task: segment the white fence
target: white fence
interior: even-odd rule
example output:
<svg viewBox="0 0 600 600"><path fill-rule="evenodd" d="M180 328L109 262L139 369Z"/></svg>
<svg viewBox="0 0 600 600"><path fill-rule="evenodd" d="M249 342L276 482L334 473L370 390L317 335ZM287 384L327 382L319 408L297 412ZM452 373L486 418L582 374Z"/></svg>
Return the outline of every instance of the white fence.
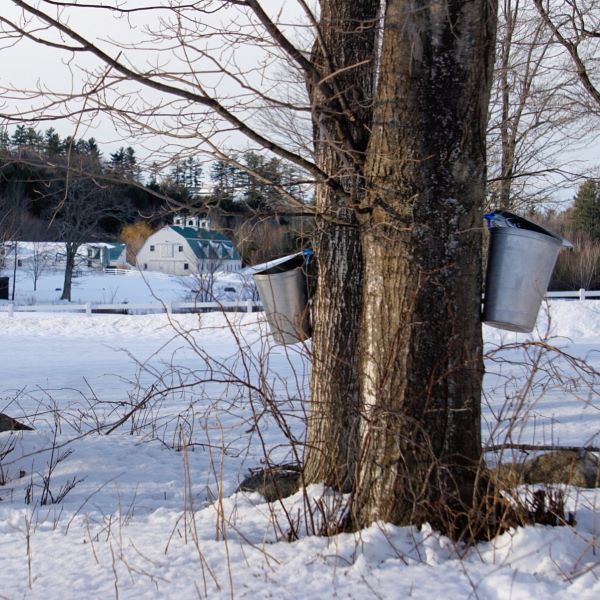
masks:
<svg viewBox="0 0 600 600"><path fill-rule="evenodd" d="M546 293L546 298L551 299L576 299L580 300L593 299L600 299L600 290L593 291L581 289L577 291L554 291Z"/></svg>
<svg viewBox="0 0 600 600"><path fill-rule="evenodd" d="M38 305L18 305L14 303L0 304L0 312L8 312L10 317L16 312L78 312L90 315L96 313L110 313L133 314L202 312L219 311L232 311L251 312L262 309L262 304L258 301L247 300L218 302L179 302L132 304L101 304L97 303L75 304L69 303ZM547 292L546 299L564 299L577 300L600 299L600 290L593 291L582 289L575 291Z"/></svg>
<svg viewBox="0 0 600 600"><path fill-rule="evenodd" d="M0 312L7 312L10 317L16 312L69 312L84 313L88 315L99 313L143 314L152 313L175 313L198 312L227 311L252 312L256 310L262 310L262 303L251 300L241 300L243 301L213 302L175 302L132 304L101 304L97 303L75 304L71 303L38 305L18 305L14 303L0 305Z"/></svg>
<svg viewBox="0 0 600 600"><path fill-rule="evenodd" d="M134 269L124 269L118 268L106 267L103 269L103 273L109 275L122 276L133 275L138 273L138 271Z"/></svg>

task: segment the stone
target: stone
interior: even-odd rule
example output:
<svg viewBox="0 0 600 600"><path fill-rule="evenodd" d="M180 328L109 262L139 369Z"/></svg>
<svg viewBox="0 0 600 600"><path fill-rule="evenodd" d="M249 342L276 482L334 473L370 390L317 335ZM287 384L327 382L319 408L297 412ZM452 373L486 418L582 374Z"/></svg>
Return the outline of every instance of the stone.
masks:
<svg viewBox="0 0 600 600"><path fill-rule="evenodd" d="M3 413L0 413L0 432L9 431L18 431L33 430L33 428L22 423Z"/></svg>
<svg viewBox="0 0 600 600"><path fill-rule="evenodd" d="M600 462L594 454L582 448L578 451L570 450L560 450L543 454L519 464L503 464L492 470L496 475L497 479L511 489L522 484L565 484L585 488L595 488L600 486Z"/></svg>
<svg viewBox="0 0 600 600"><path fill-rule="evenodd" d="M600 482L600 465L598 459L592 453L585 451L562 451L549 452L526 462L524 472L525 482L530 484L543 483L553 484L562 483L578 487L589 488L597 488Z"/></svg>
<svg viewBox="0 0 600 600"><path fill-rule="evenodd" d="M300 484L301 471L299 466L295 464L288 464L284 465L276 465L261 469L251 469L248 477L241 482L236 491L257 492L263 496L267 502L273 502L279 499L287 497L298 491Z"/></svg>

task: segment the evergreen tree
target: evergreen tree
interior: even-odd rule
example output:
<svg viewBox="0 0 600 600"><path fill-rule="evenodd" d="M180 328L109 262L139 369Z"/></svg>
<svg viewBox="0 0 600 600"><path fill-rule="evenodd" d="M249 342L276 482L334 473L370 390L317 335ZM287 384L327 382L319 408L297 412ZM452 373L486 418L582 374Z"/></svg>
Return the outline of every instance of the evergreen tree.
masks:
<svg viewBox="0 0 600 600"><path fill-rule="evenodd" d="M63 150L62 142L59 135L53 127L47 129L44 135L44 149L47 156L57 156L61 154Z"/></svg>
<svg viewBox="0 0 600 600"><path fill-rule="evenodd" d="M0 151L5 152L9 151L10 145L10 136L7 131L6 128L0 130Z"/></svg>
<svg viewBox="0 0 600 600"><path fill-rule="evenodd" d="M44 144L44 139L43 135L39 133L32 127L28 127L26 131L26 143L29 149L39 151L43 148Z"/></svg>
<svg viewBox="0 0 600 600"><path fill-rule="evenodd" d="M191 156L174 164L171 170L171 179L176 186L184 186L187 190L188 195L192 197L197 194L201 187L203 182L202 171L202 167L197 160L192 157Z"/></svg>
<svg viewBox="0 0 600 600"><path fill-rule="evenodd" d="M573 220L577 227L586 232L594 239L600 240L600 181L588 180L580 186L577 194L574 199Z"/></svg>
<svg viewBox="0 0 600 600"><path fill-rule="evenodd" d="M274 186L282 186L282 164L280 159L274 157L267 160L263 155L251 151L244 154L244 161L250 172L244 173L245 184L244 199L248 206L253 209L260 210L265 210L271 208L275 208L277 204L281 204L281 195Z"/></svg>
<svg viewBox="0 0 600 600"><path fill-rule="evenodd" d="M237 188L239 184L240 172L232 163L222 160L217 160L211 164L210 173L210 178L213 184L212 196L211 200L221 208L225 210L234 210L237 197Z"/></svg>
<svg viewBox="0 0 600 600"><path fill-rule="evenodd" d="M93 159L99 161L101 158L102 154L96 142L95 138L91 137L85 143L85 151L88 156Z"/></svg>
<svg viewBox="0 0 600 600"><path fill-rule="evenodd" d="M139 169L137 165L137 160L135 155L135 151L131 146L125 147L127 148L121 147L115 152L110 154L109 168L118 176L122 178L137 181L139 180Z"/></svg>
<svg viewBox="0 0 600 600"><path fill-rule="evenodd" d="M25 125L17 125L13 134L11 137L12 146L18 149L27 144L27 131Z"/></svg>

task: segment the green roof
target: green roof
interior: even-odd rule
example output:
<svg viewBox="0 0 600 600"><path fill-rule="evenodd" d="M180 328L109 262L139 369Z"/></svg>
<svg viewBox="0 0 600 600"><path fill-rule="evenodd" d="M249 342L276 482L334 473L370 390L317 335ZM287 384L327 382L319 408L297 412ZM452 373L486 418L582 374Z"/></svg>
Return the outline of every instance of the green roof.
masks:
<svg viewBox="0 0 600 600"><path fill-rule="evenodd" d="M171 225L171 229L186 239L196 256L201 259L211 259L216 260L227 259L240 260L240 256L232 242L229 238L220 232L203 229L198 230L194 228ZM220 245L221 243L227 251L228 256L220 256L216 246Z"/></svg>
<svg viewBox="0 0 600 600"><path fill-rule="evenodd" d="M121 243L117 244L113 244L109 251L109 259L112 260L117 260L120 256L126 245Z"/></svg>
<svg viewBox="0 0 600 600"><path fill-rule="evenodd" d="M230 244L233 242L223 234L217 231L202 229L198 230L190 227L183 227L172 225L171 228L172 229L185 238L189 240L198 240L217 241L226 242Z"/></svg>

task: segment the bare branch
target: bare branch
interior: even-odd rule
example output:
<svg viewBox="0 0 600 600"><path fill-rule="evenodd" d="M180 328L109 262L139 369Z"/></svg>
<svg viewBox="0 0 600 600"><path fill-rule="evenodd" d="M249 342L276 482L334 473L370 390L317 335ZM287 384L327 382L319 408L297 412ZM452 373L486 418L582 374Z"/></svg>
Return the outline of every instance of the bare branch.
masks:
<svg viewBox="0 0 600 600"><path fill-rule="evenodd" d="M578 78L592 100L600 109L600 91L594 84L591 79L589 71L578 49L580 43L582 39L591 37L600 38L600 32L586 30L583 24L584 18L580 11L578 15L582 24L579 29L572 20L575 38L574 41L567 38L561 31L561 25L555 23L551 17L550 13L544 6L542 0L534 0L534 3L539 13L544 21L551 30L556 40L566 49L570 56L575 67ZM573 7L577 7L576 3L573 3Z"/></svg>
<svg viewBox="0 0 600 600"><path fill-rule="evenodd" d="M312 162L301 156L288 150L265 137L252 128L213 97L203 94L198 94L186 89L164 83L153 78L151 72L141 73L126 66L120 59L120 55L114 58L90 41L67 25L21 0L12 0L14 4L28 13L37 17L56 30L62 33L79 44L78 52L84 51L95 56L105 64L126 77L141 84L146 87L205 106L228 122L237 130L262 147L287 160L297 165L328 185L341 194L345 194L341 185L336 181L328 176Z"/></svg>

